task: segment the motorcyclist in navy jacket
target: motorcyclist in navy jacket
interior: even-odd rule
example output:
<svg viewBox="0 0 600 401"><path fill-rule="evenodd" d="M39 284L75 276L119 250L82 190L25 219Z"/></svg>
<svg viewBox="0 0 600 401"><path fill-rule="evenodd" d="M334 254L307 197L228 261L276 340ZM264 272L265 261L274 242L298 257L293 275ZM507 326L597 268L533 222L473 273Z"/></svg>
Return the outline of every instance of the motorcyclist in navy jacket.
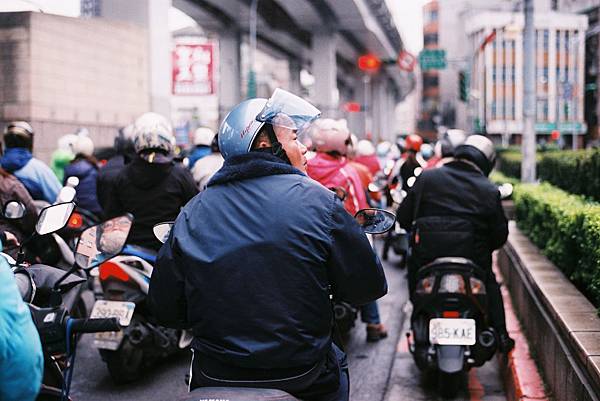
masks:
<svg viewBox="0 0 600 401"><path fill-rule="evenodd" d="M219 131L219 145L225 161L223 168L211 179L206 190L189 202L179 215L167 241L160 251L150 284L149 303L158 319L163 325L179 328L191 327L194 333L191 387L219 386L279 388L303 399L348 400L348 375L344 355L332 342L332 307L329 295L353 304L364 304L383 296L388 290L382 267L360 227L346 211L335 194L306 176L306 149L297 138L320 113L314 106L287 92L277 89L270 99L251 99L238 104L224 120Z"/></svg>

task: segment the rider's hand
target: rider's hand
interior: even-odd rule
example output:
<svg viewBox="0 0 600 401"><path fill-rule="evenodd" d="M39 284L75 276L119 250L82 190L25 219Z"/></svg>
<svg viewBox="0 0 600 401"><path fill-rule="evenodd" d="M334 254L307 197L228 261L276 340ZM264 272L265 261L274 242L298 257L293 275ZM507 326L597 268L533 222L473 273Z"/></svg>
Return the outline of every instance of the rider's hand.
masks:
<svg viewBox="0 0 600 401"><path fill-rule="evenodd" d="M5 230L4 234L7 243L5 244L8 245L19 246L20 244L16 236L10 232L6 231Z"/></svg>

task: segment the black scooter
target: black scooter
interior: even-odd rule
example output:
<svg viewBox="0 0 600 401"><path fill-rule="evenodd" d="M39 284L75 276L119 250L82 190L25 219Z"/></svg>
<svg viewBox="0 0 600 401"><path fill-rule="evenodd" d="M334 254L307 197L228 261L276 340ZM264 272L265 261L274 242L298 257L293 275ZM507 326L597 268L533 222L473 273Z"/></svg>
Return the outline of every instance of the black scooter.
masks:
<svg viewBox="0 0 600 401"><path fill-rule="evenodd" d="M487 294L482 270L469 259L455 257L439 258L424 266L418 271L411 320L412 335L409 335L409 349L412 354L416 364L421 370L436 374L438 381L438 390L444 397L454 397L460 389L466 372L473 367L481 366L493 356L497 348L497 340L489 318Z"/></svg>
<svg viewBox="0 0 600 401"><path fill-rule="evenodd" d="M91 263L86 266L78 265L77 261L68 272L46 265L26 265L22 260L12 266L17 284L22 297L29 305L33 320L41 340L44 357L44 378L37 400L70 400L69 395L76 350L78 333L117 332L121 327L119 320L115 318L80 319L71 317L64 300L87 280L72 274L80 268L90 268ZM66 225L75 207L73 202L54 204L45 208L40 212L35 235L42 236L58 231ZM94 248L95 254L90 253L86 242L80 240L77 249L86 260L91 256L97 260L110 258L112 253ZM3 211L5 218L14 219L22 218L26 208L18 202L12 201L7 204ZM118 238L110 238L110 232L99 235L97 243L111 243L114 250L119 247ZM97 230L93 226L89 232L95 236ZM124 239L120 247L124 247Z"/></svg>

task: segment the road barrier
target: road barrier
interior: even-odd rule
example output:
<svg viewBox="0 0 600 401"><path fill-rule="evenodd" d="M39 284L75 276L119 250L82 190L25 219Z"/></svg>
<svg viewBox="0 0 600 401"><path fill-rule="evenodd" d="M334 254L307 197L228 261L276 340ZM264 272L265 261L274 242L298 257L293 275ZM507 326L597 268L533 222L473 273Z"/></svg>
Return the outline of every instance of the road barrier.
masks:
<svg viewBox="0 0 600 401"><path fill-rule="evenodd" d="M533 353L554 400L559 401L590 400L600 401L600 320L596 309L576 288L553 263L540 253L539 249L517 228L515 223L511 221L509 239L498 255L498 264L504 278L504 283L509 289L515 311L519 317Z"/></svg>

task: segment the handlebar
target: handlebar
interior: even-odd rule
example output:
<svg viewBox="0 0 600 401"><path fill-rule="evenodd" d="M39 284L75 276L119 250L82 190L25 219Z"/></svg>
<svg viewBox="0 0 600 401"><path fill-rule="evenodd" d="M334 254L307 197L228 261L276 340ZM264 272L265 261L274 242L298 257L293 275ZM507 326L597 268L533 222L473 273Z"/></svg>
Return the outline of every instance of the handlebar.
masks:
<svg viewBox="0 0 600 401"><path fill-rule="evenodd" d="M94 333L99 332L118 331L122 330L121 329L118 318L108 318L86 319L81 319L71 318L70 321L71 329L73 333Z"/></svg>

